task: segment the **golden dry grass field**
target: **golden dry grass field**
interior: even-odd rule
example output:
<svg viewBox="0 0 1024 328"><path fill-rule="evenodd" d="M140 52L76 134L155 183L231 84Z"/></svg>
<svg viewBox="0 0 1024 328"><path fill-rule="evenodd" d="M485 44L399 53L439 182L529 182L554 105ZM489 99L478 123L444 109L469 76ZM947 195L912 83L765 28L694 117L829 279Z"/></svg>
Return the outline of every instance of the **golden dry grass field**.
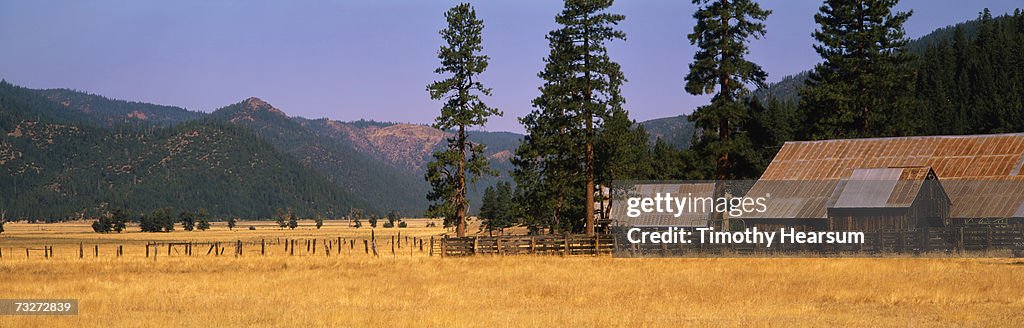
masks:
<svg viewBox="0 0 1024 328"><path fill-rule="evenodd" d="M205 232L94 234L85 223L57 224L8 223L0 239L0 298L72 298L81 300L77 317L0 316L0 327L220 327L243 326L331 327L552 326L556 327L775 326L1017 326L1024 322L1024 261L1012 259L910 258L827 258L629 259L544 256L441 258L404 247L393 257L387 239L399 229L376 229L382 253L380 258L365 255L360 247L330 256L304 254L305 246L294 256L288 256L281 245L268 246L268 256L258 256L259 245L246 247L244 256L208 256L197 246L195 256L167 255L164 248L156 259L144 257L145 242L157 240L200 241L275 240L289 238L365 238L370 229L354 229L332 222L319 231L306 221L297 231L276 229L272 222L243 222L232 232L219 224ZM422 237L444 232L437 228L424 228L424 221L413 221L401 234ZM55 258L44 259L39 251L26 258L23 248L54 244ZM100 257L77 258L79 245L100 245ZM116 245L125 245L125 257L112 256Z"/></svg>

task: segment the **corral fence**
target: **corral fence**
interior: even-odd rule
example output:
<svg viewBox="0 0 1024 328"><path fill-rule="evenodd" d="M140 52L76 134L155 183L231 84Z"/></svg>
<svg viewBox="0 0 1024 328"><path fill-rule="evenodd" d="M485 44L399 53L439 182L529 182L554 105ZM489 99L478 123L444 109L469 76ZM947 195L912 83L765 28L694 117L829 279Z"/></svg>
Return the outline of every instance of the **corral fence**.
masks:
<svg viewBox="0 0 1024 328"><path fill-rule="evenodd" d="M625 234L616 234L617 243L624 246L616 251L624 256L680 256L706 254L723 254L758 255L811 253L828 254L851 253L874 254L912 254L933 253L962 254L966 252L982 252L998 250L1011 250L1016 258L1024 256L1024 229L1017 227L946 227L941 228L865 231L863 243L826 244L822 243L779 243L777 239L770 248L764 243L729 243L707 244L696 243L684 244L632 244L625 240Z"/></svg>
<svg viewBox="0 0 1024 328"><path fill-rule="evenodd" d="M439 252L444 256L468 256L480 254L497 255L522 255L526 254L537 255L583 255L612 254L615 247L615 239L610 235L538 235L536 236L489 236L447 237L441 239Z"/></svg>
<svg viewBox="0 0 1024 328"><path fill-rule="evenodd" d="M438 252L443 256L501 255L583 255L614 254L620 256L688 256L704 254L714 255L721 254L756 255L815 253L824 254L854 253L871 254L910 254L933 253L961 254L967 252L1002 250L1012 250L1015 257L1024 257L1024 229L1017 227L948 227L942 228L864 231L864 242L848 244L799 244L774 242L770 248L764 243L730 243L708 244L695 243L633 244L628 241L625 234L615 234L591 236L583 235L492 236L447 237L440 239Z"/></svg>

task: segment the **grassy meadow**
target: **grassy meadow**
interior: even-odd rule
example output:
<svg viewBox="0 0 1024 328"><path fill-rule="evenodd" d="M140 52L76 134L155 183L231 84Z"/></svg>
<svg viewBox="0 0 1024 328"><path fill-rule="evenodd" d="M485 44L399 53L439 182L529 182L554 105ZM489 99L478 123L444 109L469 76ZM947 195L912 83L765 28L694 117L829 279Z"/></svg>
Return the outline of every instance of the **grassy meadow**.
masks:
<svg viewBox="0 0 1024 328"><path fill-rule="evenodd" d="M1024 318L1024 261L1014 259L908 258L815 258L631 259L543 256L448 258L432 257L404 245L395 257L390 254L389 238L400 230L403 236L427 237L445 232L440 228L425 228L426 220L411 220L408 229L376 229L381 257L364 255L361 245L330 256L306 254L304 243L294 257L285 254L282 245L267 246L268 256L258 257L259 246L247 246L243 257L233 257L231 249L219 257L205 255L206 249L197 246L192 257L162 251L156 260L144 256L147 241L246 241L288 239L368 238L370 228L354 229L330 220L320 231L307 221L297 230L280 230L271 222L241 222L233 232L219 222L208 232L93 234L86 223L44 224L8 223L0 239L0 298L79 298L79 316L0 316L0 327L53 327L242 326L337 327L348 326L405 327L472 326L588 326L645 327L722 325L731 326L1017 326ZM24 248L54 245L54 258L44 259L39 251L25 259ZM78 245L100 245L100 257L78 258ZM116 245L125 245L125 257L113 257Z"/></svg>

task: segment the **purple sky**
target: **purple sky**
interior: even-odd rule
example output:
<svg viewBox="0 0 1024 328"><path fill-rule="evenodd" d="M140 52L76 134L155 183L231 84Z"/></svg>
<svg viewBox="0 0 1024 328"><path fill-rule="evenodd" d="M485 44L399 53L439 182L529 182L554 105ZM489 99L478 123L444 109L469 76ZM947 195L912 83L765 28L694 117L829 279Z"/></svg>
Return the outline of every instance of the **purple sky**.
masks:
<svg viewBox="0 0 1024 328"><path fill-rule="evenodd" d="M211 0L177 1L81 1L16 0L0 2L0 78L31 88L71 88L116 98L179 106L208 112L251 96L262 98L291 115L342 120L368 119L431 124L441 103L430 101L424 86L435 79L436 51L441 41L437 33L445 24L442 13L456 1L229 1ZM709 99L690 95L683 91L684 77L695 50L684 37L692 30L694 5L684 0L619 1L612 10L628 17L621 26L629 39L611 45L612 58L621 64L628 80L623 92L633 119L644 120L688 113ZM482 76L485 84L494 88L494 96L485 101L503 110L506 116L492 119L485 130L523 132L516 119L528 112L540 82L536 75L548 50L544 35L555 26L553 18L562 8L559 1L519 1L475 2L478 16L485 21L484 39L485 53L491 56L490 69ZM810 67L820 59L812 49L813 16L821 1L762 1L762 7L774 10L767 23L767 38L752 43L750 58L765 67L771 82ZM1013 1L905 0L897 8L916 12L906 26L910 38L921 36L936 28L971 19L987 6L995 15L1010 12L1021 3Z"/></svg>

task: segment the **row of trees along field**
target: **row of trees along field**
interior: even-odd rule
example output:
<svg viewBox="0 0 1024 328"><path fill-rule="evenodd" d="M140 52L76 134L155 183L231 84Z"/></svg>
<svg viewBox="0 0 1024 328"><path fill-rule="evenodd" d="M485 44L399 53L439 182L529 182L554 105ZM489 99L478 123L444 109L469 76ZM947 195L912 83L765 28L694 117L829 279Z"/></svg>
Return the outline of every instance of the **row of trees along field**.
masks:
<svg viewBox="0 0 1024 328"><path fill-rule="evenodd" d="M539 76L543 81L532 112L519 119L528 132L513 158L516 187L510 193L490 187L482 203L483 228L493 231L520 224L535 232L594 232L594 186L627 179L749 179L758 177L785 141L916 135L994 133L1024 130L1024 22L1023 12L994 18L986 9L977 20L939 30L916 51L909 50L904 25L914 13L893 11L898 0L825 0L815 16L814 49L823 59L799 82L794 96L770 94L756 98L750 89L766 90L767 75L758 64L747 59L749 42L767 35L766 18L772 13L752 0L692 0L699 7L693 16L697 21L687 40L697 47L681 92L712 95L711 103L697 108L689 118L698 128L690 149L675 149L661 139L648 146L647 133L630 119L619 88L627 81L618 64L608 55L606 44L624 40L626 35L615 27L626 17L609 12L613 0L567 0L555 19L559 27L546 35L551 51ZM468 4L459 5L445 14L450 26L440 32L446 42L438 54L443 66L436 71L451 77L428 87L434 99L445 99L437 127L462 129L485 124L487 116L501 113L484 105L479 96L490 94L475 78L486 69L487 59L480 44L483 23ZM467 141L462 133L449 141L449 150L437 153L427 177L433 184L431 215L445 217L445 226L456 226L459 237L465 234L465 171L477 176L488 172L485 160L476 155L484 146Z"/></svg>
<svg viewBox="0 0 1024 328"><path fill-rule="evenodd" d="M207 210L200 208L197 212L183 211L175 216L171 207L164 207L134 218L128 210L116 208L106 213L106 215L96 220L92 224L93 230L98 233L108 233L113 232L120 233L126 229L129 223L137 223L142 232L172 232L178 226L187 231L204 231L211 228L211 220L223 221L229 229L234 230L240 218L231 216L225 218L215 219L211 218ZM384 218L372 213L366 217L367 222L372 228L376 228L379 221L384 220L382 228L408 228L407 222L403 220L398 212L391 210ZM276 209L274 216L276 222L281 229L296 229L299 225L299 218L293 209ZM352 209L348 217L356 229L362 227L363 212L358 209ZM317 229L321 229L324 224L324 218L318 215L313 220ZM503 188L511 190L510 186L506 183ZM0 229L2 229L3 220L0 220Z"/></svg>

